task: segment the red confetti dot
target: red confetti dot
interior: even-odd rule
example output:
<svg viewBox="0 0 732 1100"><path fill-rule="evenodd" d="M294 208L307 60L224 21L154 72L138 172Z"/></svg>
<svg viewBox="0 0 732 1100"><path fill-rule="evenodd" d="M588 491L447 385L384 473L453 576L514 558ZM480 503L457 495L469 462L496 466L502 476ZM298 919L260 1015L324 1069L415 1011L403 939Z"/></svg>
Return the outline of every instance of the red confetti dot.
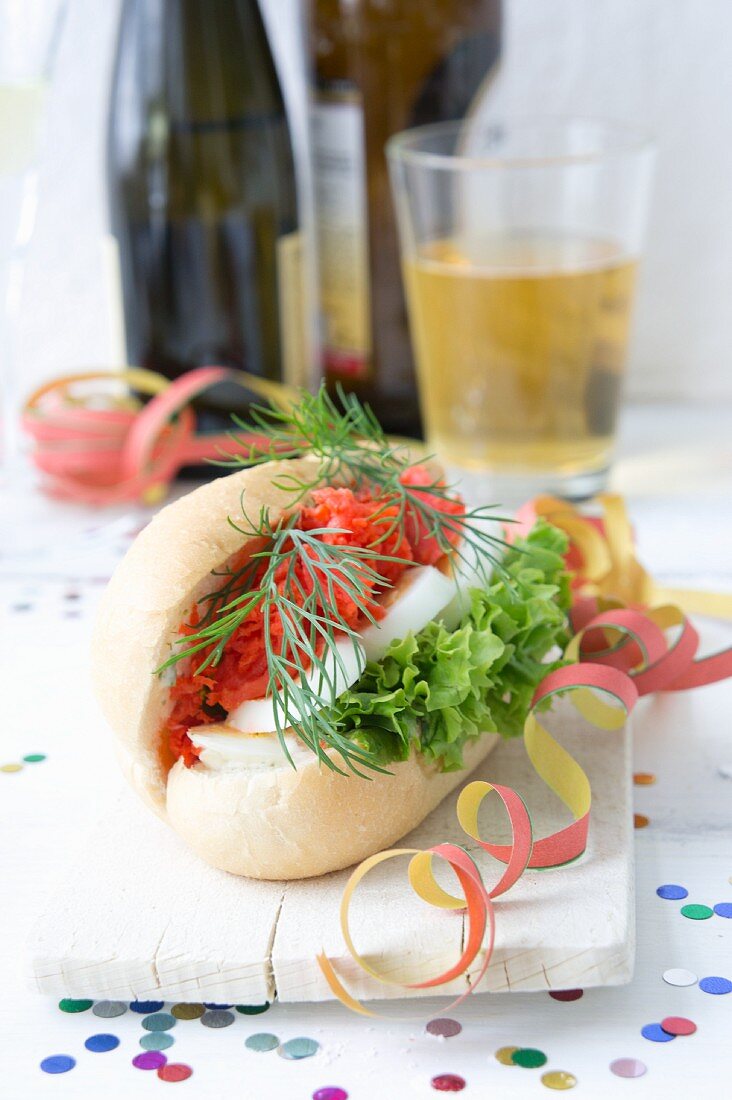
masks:
<svg viewBox="0 0 732 1100"><path fill-rule="evenodd" d="M465 1088L466 1084L465 1080L460 1076L452 1074L444 1074L433 1077L431 1083L433 1088L438 1091L449 1092L457 1092L461 1091Z"/></svg>
<svg viewBox="0 0 732 1100"><path fill-rule="evenodd" d="M697 1029L697 1025L691 1020L687 1018L673 1016L665 1018L661 1022L661 1026L663 1030L672 1035L679 1036L686 1036L694 1034Z"/></svg>
<svg viewBox="0 0 732 1100"><path fill-rule="evenodd" d="M171 1063L161 1066L158 1070L158 1077L164 1081L173 1082L179 1082L187 1079L191 1076L193 1072L192 1068L187 1065L180 1063Z"/></svg>
<svg viewBox="0 0 732 1100"><path fill-rule="evenodd" d="M567 1002L574 1001L582 997L584 991L581 989L572 989L568 990L553 990L549 991L549 996L558 1001Z"/></svg>

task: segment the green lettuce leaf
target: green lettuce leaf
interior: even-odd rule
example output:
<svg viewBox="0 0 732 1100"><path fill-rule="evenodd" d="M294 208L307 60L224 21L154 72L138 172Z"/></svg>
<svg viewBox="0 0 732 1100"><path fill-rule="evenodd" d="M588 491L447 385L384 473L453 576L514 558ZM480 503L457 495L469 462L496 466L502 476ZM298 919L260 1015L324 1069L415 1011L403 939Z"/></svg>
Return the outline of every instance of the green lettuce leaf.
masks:
<svg viewBox="0 0 732 1100"><path fill-rule="evenodd" d="M519 539L505 555L500 573L494 573L487 588L470 590L470 606L455 630L448 630L441 621L430 622L423 630L392 643L381 661L369 663L358 682L340 697L331 714L340 732L374 755L381 765L408 758L413 748L445 770L461 769L463 746L484 732L496 731L505 737L520 736L535 688L548 671L563 662L546 658L555 650L563 651L568 640L569 579L562 560L568 542L563 532L540 520L525 539Z"/></svg>

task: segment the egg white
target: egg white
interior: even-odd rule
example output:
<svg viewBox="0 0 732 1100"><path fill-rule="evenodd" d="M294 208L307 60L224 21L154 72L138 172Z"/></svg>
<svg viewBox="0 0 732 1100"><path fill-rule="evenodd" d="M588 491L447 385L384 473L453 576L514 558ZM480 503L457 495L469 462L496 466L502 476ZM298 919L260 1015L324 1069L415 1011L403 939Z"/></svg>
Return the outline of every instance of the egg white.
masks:
<svg viewBox="0 0 732 1100"><path fill-rule="evenodd" d="M357 646L352 639L339 640L323 657L325 670L312 668L305 678L324 708L330 705L360 678L367 660L378 661L383 657L390 644L411 632L416 634L434 619L446 615L446 609L457 610L456 603L462 596L456 580L432 566L413 566L404 574L396 596L387 606L383 617L375 624L370 624L362 631ZM237 767L268 767L282 765L285 759L276 731L277 721L284 722L284 706L277 695L246 701L229 714L224 726L201 727L188 732L193 744L202 749L199 759L204 766L217 771ZM290 733L286 739L294 760L309 751ZM290 720L299 717L294 701L290 698L288 705Z"/></svg>

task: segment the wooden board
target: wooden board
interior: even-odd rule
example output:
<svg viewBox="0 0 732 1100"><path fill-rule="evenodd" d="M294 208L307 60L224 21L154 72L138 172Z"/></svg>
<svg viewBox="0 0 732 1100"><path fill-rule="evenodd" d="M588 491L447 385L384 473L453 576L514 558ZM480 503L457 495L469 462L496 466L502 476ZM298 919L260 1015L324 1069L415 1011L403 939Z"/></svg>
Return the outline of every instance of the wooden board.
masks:
<svg viewBox="0 0 732 1100"><path fill-rule="evenodd" d="M188 852L175 835L125 792L94 830L88 852L42 913L28 941L27 968L32 985L42 993L56 995L246 1003L259 1003L277 996L284 1002L328 1000L332 996L315 962L316 953L324 948L356 996L367 999L402 996L400 988L380 984L358 970L346 955L339 927L338 907L348 871L294 883L259 883L212 870ZM590 730L568 707L552 717L564 745L578 757L590 776L594 800L589 850L580 862L559 870L527 873L496 907L497 933L493 959L481 989L494 992L616 985L631 980L634 950L633 852L629 729L611 735ZM405 883L405 862L394 860L362 884L352 911L352 931L362 953L375 956L396 980L419 981L456 960L462 942L463 916L433 911L414 898ZM512 786L524 796L539 836L567 822L566 812L533 773L520 741L501 743L474 775ZM478 848L460 833L454 814L456 791L404 843L421 848L447 839ZM497 809L490 805L484 817L493 837L508 839ZM501 867L482 852L477 857L488 883L496 880ZM464 978L440 992L462 992Z"/></svg>

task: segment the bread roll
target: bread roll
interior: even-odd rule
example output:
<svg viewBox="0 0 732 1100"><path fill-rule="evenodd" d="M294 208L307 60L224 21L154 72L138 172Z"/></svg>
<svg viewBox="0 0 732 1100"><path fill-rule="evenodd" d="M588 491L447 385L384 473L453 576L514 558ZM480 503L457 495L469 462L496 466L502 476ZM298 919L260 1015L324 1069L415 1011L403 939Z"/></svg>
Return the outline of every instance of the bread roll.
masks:
<svg viewBox="0 0 732 1100"><path fill-rule="evenodd" d="M486 756L498 738L490 733L465 746L465 770L443 773L417 755L389 767L390 774L367 779L337 774L313 758L294 770L283 757L283 766L240 768L214 773L199 763L189 768L170 754L165 727L170 705L166 680L153 674L169 655L180 629L198 600L212 589L211 574L243 551L260 549L260 542L237 531L226 519L243 524L243 510L255 517L266 506L273 525L292 508L292 491L272 484L283 474L312 479L318 468L317 458L271 462L217 479L165 507L140 534L117 569L101 601L92 644L92 675L101 708L117 737L121 767L134 789L207 863L232 873L266 879L303 878L343 868L393 843L413 828Z"/></svg>

